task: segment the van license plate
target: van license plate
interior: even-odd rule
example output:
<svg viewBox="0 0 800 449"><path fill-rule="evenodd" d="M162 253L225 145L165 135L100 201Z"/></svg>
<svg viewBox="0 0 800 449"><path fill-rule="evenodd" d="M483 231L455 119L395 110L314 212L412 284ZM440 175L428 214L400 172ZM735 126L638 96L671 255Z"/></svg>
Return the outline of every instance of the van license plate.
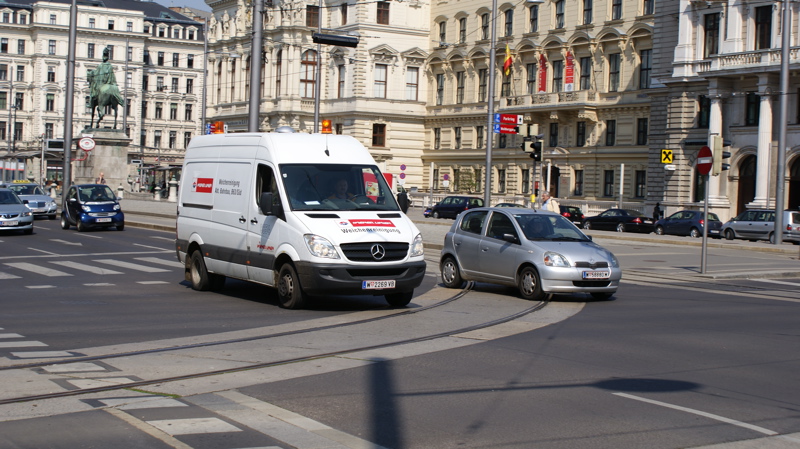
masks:
<svg viewBox="0 0 800 449"><path fill-rule="evenodd" d="M113 220L109 217L107 218L97 218L96 221L98 223L105 223L110 222Z"/></svg>
<svg viewBox="0 0 800 449"><path fill-rule="evenodd" d="M362 289L388 289L395 288L395 280L380 280L376 281L362 281Z"/></svg>
<svg viewBox="0 0 800 449"><path fill-rule="evenodd" d="M606 271L584 271L582 275L583 279L608 279L610 276L610 272Z"/></svg>

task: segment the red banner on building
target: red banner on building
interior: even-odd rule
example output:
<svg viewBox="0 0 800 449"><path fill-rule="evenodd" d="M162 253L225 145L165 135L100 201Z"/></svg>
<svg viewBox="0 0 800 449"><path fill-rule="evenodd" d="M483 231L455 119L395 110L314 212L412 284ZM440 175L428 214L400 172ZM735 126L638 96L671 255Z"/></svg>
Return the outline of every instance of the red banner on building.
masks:
<svg viewBox="0 0 800 449"><path fill-rule="evenodd" d="M565 92L572 92L574 89L574 58L570 51L566 52L565 85Z"/></svg>
<svg viewBox="0 0 800 449"><path fill-rule="evenodd" d="M538 76L538 84L537 93L545 93L547 88L547 62L545 56L542 54L539 59Z"/></svg>

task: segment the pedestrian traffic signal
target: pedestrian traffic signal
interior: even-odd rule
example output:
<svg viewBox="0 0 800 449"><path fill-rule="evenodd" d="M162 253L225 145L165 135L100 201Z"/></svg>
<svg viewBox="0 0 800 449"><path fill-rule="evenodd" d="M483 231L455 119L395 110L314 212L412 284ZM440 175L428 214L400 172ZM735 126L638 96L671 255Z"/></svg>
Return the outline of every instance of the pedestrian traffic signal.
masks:
<svg viewBox="0 0 800 449"><path fill-rule="evenodd" d="M712 163L712 167L711 174L715 176L719 175L723 171L730 169L730 164L726 163L723 163L723 160L730 158L732 154L728 151L724 151L725 142L721 136L711 136Z"/></svg>

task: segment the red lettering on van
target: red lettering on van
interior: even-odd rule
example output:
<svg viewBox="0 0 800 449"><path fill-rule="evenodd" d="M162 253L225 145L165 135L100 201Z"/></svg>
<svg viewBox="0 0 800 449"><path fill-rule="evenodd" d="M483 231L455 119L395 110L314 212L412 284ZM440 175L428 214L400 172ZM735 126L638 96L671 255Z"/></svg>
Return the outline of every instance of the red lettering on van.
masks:
<svg viewBox="0 0 800 449"><path fill-rule="evenodd" d="M195 178L192 186L194 191L200 193L211 193L213 186L213 178Z"/></svg>
<svg viewBox="0 0 800 449"><path fill-rule="evenodd" d="M355 220L349 220L349 221L353 227L396 227L391 220L362 219L357 219Z"/></svg>

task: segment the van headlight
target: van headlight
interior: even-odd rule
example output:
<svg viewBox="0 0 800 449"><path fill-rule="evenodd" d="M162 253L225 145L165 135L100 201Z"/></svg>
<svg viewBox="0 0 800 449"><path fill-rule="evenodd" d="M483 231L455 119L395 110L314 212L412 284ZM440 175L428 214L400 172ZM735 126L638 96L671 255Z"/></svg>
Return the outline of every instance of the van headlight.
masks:
<svg viewBox="0 0 800 449"><path fill-rule="evenodd" d="M562 255L558 253L549 251L544 254L543 261L546 266L559 267L570 267L568 260Z"/></svg>
<svg viewBox="0 0 800 449"><path fill-rule="evenodd" d="M411 246L410 257L418 256L422 256L424 252L423 244L423 240L421 234L418 234L414 239Z"/></svg>
<svg viewBox="0 0 800 449"><path fill-rule="evenodd" d="M338 259L341 258L332 243L323 237L311 234L305 234L304 238L308 248L312 255L323 258Z"/></svg>

